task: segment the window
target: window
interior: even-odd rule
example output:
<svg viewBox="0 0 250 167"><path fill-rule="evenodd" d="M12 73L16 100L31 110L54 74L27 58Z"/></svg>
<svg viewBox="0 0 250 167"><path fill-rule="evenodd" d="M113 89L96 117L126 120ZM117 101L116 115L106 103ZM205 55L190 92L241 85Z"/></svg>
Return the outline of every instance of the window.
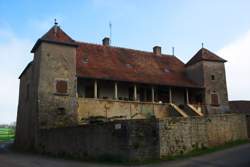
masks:
<svg viewBox="0 0 250 167"><path fill-rule="evenodd" d="M211 80L215 80L215 76L213 75L211 75Z"/></svg>
<svg viewBox="0 0 250 167"><path fill-rule="evenodd" d="M133 68L131 64L126 64L126 67L129 68Z"/></svg>
<svg viewBox="0 0 250 167"><path fill-rule="evenodd" d="M68 82L65 80L56 80L56 93L59 94L67 94L68 92Z"/></svg>
<svg viewBox="0 0 250 167"><path fill-rule="evenodd" d="M215 106L219 106L219 99L217 94L213 93L212 95L211 93L211 105Z"/></svg>
<svg viewBox="0 0 250 167"><path fill-rule="evenodd" d="M86 64L89 62L88 55L88 54L83 51L83 63Z"/></svg>
<svg viewBox="0 0 250 167"><path fill-rule="evenodd" d="M164 69L165 74L166 73L170 72L168 68L166 66Z"/></svg>
<svg viewBox="0 0 250 167"><path fill-rule="evenodd" d="M64 111L66 111L64 107L60 107L58 108L57 109L57 114L60 115L65 115L66 112Z"/></svg>

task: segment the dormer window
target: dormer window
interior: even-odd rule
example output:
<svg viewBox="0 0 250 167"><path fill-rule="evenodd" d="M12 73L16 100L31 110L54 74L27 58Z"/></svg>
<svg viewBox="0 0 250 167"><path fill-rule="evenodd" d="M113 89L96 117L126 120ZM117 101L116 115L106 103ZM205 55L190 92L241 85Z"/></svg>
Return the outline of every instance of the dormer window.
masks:
<svg viewBox="0 0 250 167"><path fill-rule="evenodd" d="M82 52L83 58L82 60L84 64L87 64L89 60L88 58L88 54L83 50Z"/></svg>
<svg viewBox="0 0 250 167"><path fill-rule="evenodd" d="M132 68L132 65L130 64L126 64L127 69L128 68Z"/></svg>
<svg viewBox="0 0 250 167"><path fill-rule="evenodd" d="M87 64L89 60L87 60L89 59L85 57L84 59L83 57L83 63L86 64Z"/></svg>
<svg viewBox="0 0 250 167"><path fill-rule="evenodd" d="M166 66L164 69L165 74L166 73L170 72L169 71L169 70Z"/></svg>

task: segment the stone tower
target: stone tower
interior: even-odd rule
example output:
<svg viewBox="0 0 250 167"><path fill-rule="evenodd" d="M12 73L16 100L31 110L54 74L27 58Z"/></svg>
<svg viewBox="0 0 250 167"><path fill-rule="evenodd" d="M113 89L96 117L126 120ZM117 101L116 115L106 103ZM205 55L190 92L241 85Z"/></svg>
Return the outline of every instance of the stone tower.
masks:
<svg viewBox="0 0 250 167"><path fill-rule="evenodd" d="M225 112L229 110L228 97L226 81L225 68L224 64L226 61L210 51L204 48L202 48L190 59L186 65L186 72L189 78L204 88L203 98L203 102L206 107L207 112L208 114Z"/></svg>
<svg viewBox="0 0 250 167"><path fill-rule="evenodd" d="M37 102L38 116L39 128L45 128L65 126L70 126L75 124L77 119L77 115L76 109L77 105L76 94L76 48L77 46L73 40L56 24L42 37L37 41L31 52L34 53L34 59L33 61L38 75L37 82L38 83L37 88Z"/></svg>

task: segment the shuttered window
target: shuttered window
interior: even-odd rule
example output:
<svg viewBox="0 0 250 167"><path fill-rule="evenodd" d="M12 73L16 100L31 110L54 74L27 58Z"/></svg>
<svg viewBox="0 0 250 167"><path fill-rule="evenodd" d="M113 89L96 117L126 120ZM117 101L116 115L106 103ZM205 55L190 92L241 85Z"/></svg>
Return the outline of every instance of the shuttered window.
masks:
<svg viewBox="0 0 250 167"><path fill-rule="evenodd" d="M216 94L211 94L211 105L215 106L219 106L219 102L218 95Z"/></svg>
<svg viewBox="0 0 250 167"><path fill-rule="evenodd" d="M56 93L63 94L67 94L68 92L68 82L64 80L57 80L56 83Z"/></svg>

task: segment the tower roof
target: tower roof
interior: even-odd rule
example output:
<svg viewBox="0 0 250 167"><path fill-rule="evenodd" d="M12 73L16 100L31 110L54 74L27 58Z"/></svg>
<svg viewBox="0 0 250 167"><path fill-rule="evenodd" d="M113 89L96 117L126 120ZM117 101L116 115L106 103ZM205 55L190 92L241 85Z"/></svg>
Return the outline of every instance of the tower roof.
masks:
<svg viewBox="0 0 250 167"><path fill-rule="evenodd" d="M220 62L224 62L222 63L226 62L226 60L220 57L214 53L205 48L201 48L186 64L186 66L192 65L198 62L203 61L209 61Z"/></svg>
<svg viewBox="0 0 250 167"><path fill-rule="evenodd" d="M33 54L41 42L45 42L52 43L68 45L77 46L77 45L73 39L67 34L56 24L52 27L51 29L40 38L37 41L31 51Z"/></svg>

